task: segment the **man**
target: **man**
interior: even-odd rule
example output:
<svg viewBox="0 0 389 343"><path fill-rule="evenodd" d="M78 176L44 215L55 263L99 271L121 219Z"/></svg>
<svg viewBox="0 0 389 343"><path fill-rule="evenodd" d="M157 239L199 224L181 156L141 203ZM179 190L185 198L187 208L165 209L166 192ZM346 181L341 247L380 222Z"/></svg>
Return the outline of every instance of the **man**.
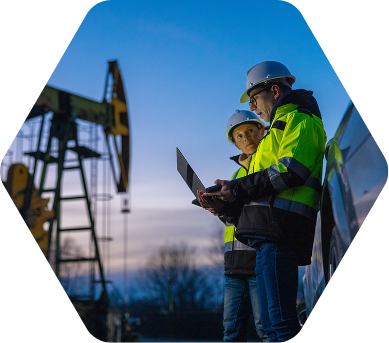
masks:
<svg viewBox="0 0 389 343"><path fill-rule="evenodd" d="M236 240L234 235L236 227L233 224L226 222L225 235L225 248L224 259L225 277L224 306L223 319L224 333L223 342L240 342L247 341L248 325L251 314L253 314L255 328L261 341L266 341L266 336L264 332L260 321L259 302L256 284L255 268L256 254L256 250L247 246ZM257 150L258 144L265 134L265 124L253 113L249 111L241 111L237 110L230 118L227 125L226 136L228 141L234 144L241 152L241 154L230 158L241 167L232 175L232 180L234 180L247 175L252 157ZM202 193L198 192L199 198L202 197ZM209 209L214 215L216 213Z"/></svg>
<svg viewBox="0 0 389 343"><path fill-rule="evenodd" d="M311 91L291 89L296 79L282 63L267 61L256 65L247 72L246 90L241 97L240 102L250 101L250 108L265 121L270 123L269 131L259 144L254 160L250 166L249 175L233 181L218 180L214 182L223 187L219 192L202 194L208 206L218 213L228 216L233 223L238 224L235 236L239 241L257 249L256 266L257 287L260 303L262 324L270 342L280 342L288 340L295 336L300 330L296 312L296 302L298 282L298 266L310 263L317 212L321 188L321 176L326 137L317 103Z"/></svg>

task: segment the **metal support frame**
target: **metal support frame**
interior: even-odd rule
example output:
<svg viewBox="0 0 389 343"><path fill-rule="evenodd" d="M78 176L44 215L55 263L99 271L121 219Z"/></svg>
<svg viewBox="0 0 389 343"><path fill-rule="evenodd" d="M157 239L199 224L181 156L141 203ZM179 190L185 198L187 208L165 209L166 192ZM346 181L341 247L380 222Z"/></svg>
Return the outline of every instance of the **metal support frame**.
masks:
<svg viewBox="0 0 389 343"><path fill-rule="evenodd" d="M75 298L70 296L76 308L78 303L80 307L79 314L85 310L83 300L95 307L91 311L94 317L94 324L89 328L97 338L105 340L100 331L103 325L102 314L108 307L108 297L105 277L99 250L98 241L108 242L112 239L108 235L97 238L95 228L96 201L98 200L97 187L97 164L96 159L98 154L87 148L78 145L76 118L102 126L106 139L110 165L118 193L127 193L129 180L130 164L130 134L129 117L123 81L117 61L109 61L105 87L102 101L98 102L46 85L29 114L26 121L41 116L41 124L36 151L25 153L35 159L29 162L29 168L32 175L32 184L25 194L26 204L20 212L27 223L31 215L31 205L36 193L41 197L43 193L51 193L53 197L53 207L54 217L49 220L48 244L46 248L46 256L48 260L53 260L52 247L55 243L55 268L56 276L60 277L61 263L89 263L90 285L89 297L79 295ZM72 233L89 230L91 234L88 258L75 257L63 259L61 255L61 236L62 232ZM85 199L89 219L90 227L61 227L61 202ZM79 169L84 195L61 197L63 172ZM49 164L57 165L56 186L44 188ZM82 162L84 158L92 158L89 197ZM53 113L50 130L46 143L46 137L43 133L49 111ZM95 299L96 284L101 284L103 291L99 299ZM66 153L69 149L76 153L77 159L66 159ZM101 277L96 277L96 263ZM38 190L34 191L35 185L39 185ZM67 142L72 141L71 148ZM58 144L54 141L58 138ZM84 321L86 327L88 322ZM93 149L93 145L88 145Z"/></svg>
<svg viewBox="0 0 389 343"><path fill-rule="evenodd" d="M45 152L40 151L40 145L44 122L44 116L42 116L41 127L37 151L26 153L35 159L34 164L34 169L33 180L35 180L38 160L42 160L43 164L39 182L39 194L50 192L54 192L53 206L52 208L55 214L54 218L49 223L47 257L49 259L54 234L55 232L55 272L58 278L60 278L60 267L61 263L84 263L88 262L92 264L90 271L90 300L94 300L95 296L95 284L101 283L104 297L107 297L106 280L105 280L103 267L100 255L94 220L92 214L90 198L88 192L83 164L83 158L99 158L100 154L78 144L77 125L76 121L71 117L70 113L54 113ZM80 231L81 230L90 231L91 235L91 239L94 249L94 256L87 258L81 258L63 259L61 255L61 232ZM83 200L82 199L86 201L87 213L90 225L89 227L61 228L61 201ZM82 185L83 195L79 196L61 197L62 185L62 179L64 172L79 169ZM47 168L50 163L57 163L56 187L49 189L45 189L44 186L47 174ZM65 166L66 161L66 151L71 150L77 154L77 159L73 159L72 162L76 161L78 165L69 167ZM58 147L57 156L53 156L53 140L55 137L58 141ZM99 281L96 281L95 274L95 268L97 262L99 274ZM68 146L69 141L73 141L72 147Z"/></svg>

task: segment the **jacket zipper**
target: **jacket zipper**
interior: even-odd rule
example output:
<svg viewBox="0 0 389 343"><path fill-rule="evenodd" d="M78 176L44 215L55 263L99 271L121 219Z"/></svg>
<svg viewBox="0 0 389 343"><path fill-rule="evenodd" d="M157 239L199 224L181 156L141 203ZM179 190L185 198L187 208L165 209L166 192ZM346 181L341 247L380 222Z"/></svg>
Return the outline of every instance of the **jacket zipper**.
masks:
<svg viewBox="0 0 389 343"><path fill-rule="evenodd" d="M269 221L271 225L273 222L273 209L274 201L276 196L274 193L271 197L270 201L269 202Z"/></svg>

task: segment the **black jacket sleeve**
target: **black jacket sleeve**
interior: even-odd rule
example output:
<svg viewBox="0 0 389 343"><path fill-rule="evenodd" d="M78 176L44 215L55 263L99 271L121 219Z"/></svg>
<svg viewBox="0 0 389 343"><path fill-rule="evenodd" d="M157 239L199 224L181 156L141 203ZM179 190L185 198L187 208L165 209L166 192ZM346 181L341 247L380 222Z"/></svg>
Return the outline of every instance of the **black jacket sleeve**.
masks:
<svg viewBox="0 0 389 343"><path fill-rule="evenodd" d="M244 202L241 200L236 200L232 202L225 202L225 204L222 208L217 211L218 214L223 216L226 221L235 225L237 225L239 218Z"/></svg>

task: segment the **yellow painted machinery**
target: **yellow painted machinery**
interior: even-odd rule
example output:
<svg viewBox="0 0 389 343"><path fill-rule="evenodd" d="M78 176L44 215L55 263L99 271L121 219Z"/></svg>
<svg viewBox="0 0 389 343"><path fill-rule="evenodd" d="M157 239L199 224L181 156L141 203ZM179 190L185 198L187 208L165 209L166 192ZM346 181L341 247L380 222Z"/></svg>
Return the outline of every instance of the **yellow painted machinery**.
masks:
<svg viewBox="0 0 389 343"><path fill-rule="evenodd" d="M117 61L109 61L103 100L99 102L95 101L46 85L27 117L26 123L40 117L40 127L36 147L24 153L32 159L32 164L29 168L20 162L9 166L5 186L42 251L55 268L56 275L61 281L61 264L89 263L89 285L87 293L72 299L74 303L82 301L97 304L97 309L93 307L96 315L109 301L106 287L107 281L105 277L91 205L91 196L87 188L84 163L88 160L99 160L102 154L80 143L79 120L102 126L108 153L108 158L117 193L126 193L128 189L130 164L130 132L128 111L123 82ZM91 250L89 256L64 256L61 251L61 237L63 233L81 232L90 233ZM63 225L63 204L73 201L84 201L88 225L72 227ZM81 194L73 196L64 195L66 186L63 181L63 175L68 172L78 172L81 182ZM48 174L54 180L55 187L47 187ZM48 167L54 165L55 173L48 173ZM92 321L96 331L100 328L96 321ZM48 127L48 136L44 138L44 128ZM96 303L96 290L102 290L100 294ZM92 173L97 173L96 167Z"/></svg>
<svg viewBox="0 0 389 343"><path fill-rule="evenodd" d="M50 199L43 199L39 196L37 191L32 182L32 177L26 166L20 163L18 163L10 166L8 170L5 186L18 210L21 211L27 206L27 195L32 186L33 191L30 208L29 215L24 217L27 225L42 251L45 255L47 254L48 236L48 232L44 229L43 224L54 217L54 210L47 210L47 206Z"/></svg>

